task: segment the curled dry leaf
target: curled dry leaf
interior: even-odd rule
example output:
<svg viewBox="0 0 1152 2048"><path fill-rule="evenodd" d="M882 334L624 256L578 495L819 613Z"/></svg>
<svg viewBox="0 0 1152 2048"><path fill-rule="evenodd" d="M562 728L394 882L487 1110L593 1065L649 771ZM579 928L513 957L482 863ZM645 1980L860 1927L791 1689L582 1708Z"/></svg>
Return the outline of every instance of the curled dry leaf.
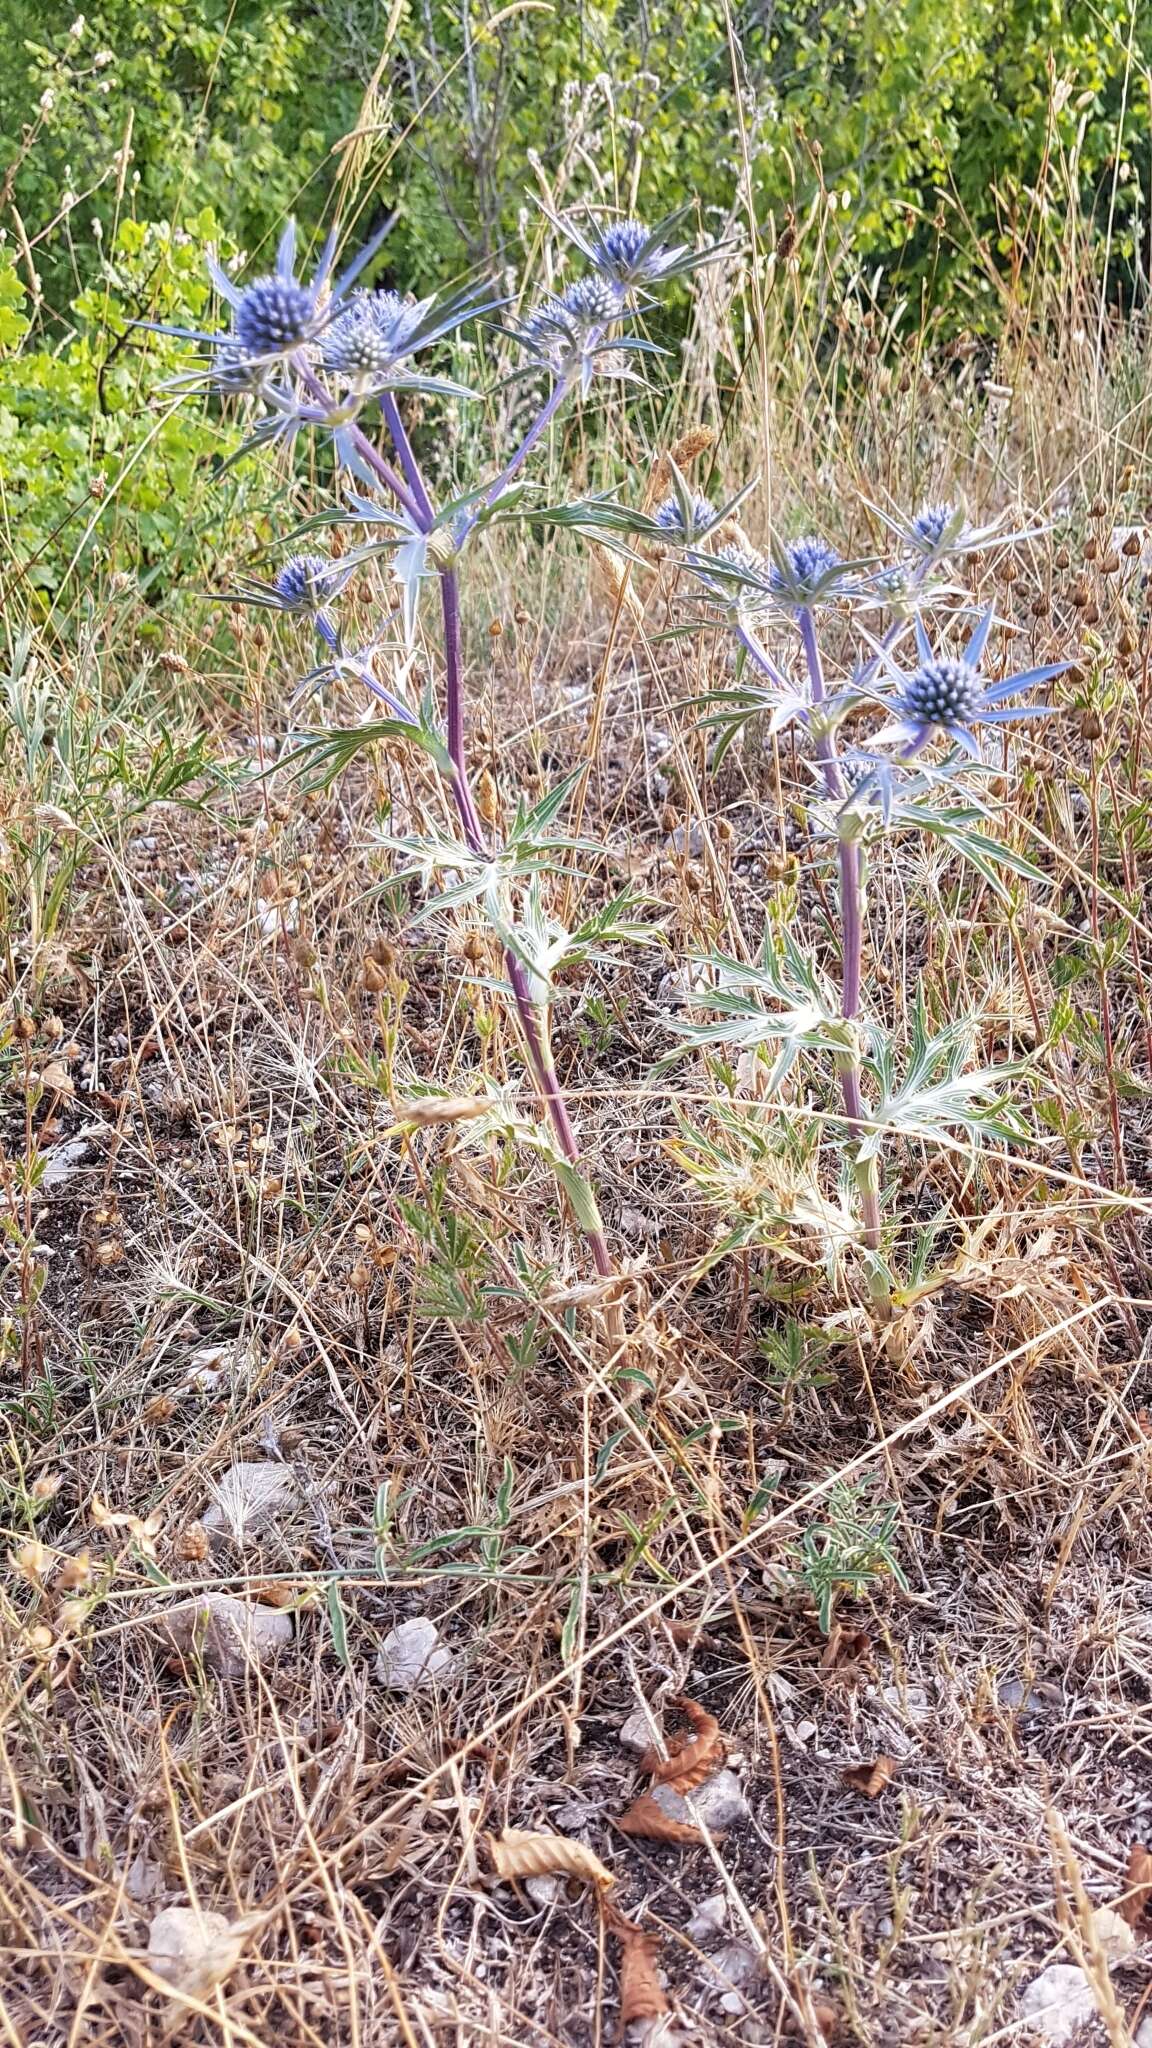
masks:
<svg viewBox="0 0 1152 2048"><path fill-rule="evenodd" d="M874 1762L851 1766L841 1772L841 1781L847 1789L859 1792L871 1799L877 1798L891 1782L898 1768L896 1762L888 1756L880 1755Z"/></svg>
<svg viewBox="0 0 1152 2048"><path fill-rule="evenodd" d="M1117 1905L1118 1914L1134 1929L1145 1928L1152 1917L1152 1854L1142 1843L1133 1843L1130 1849L1126 1868L1124 1893Z"/></svg>
<svg viewBox="0 0 1152 2048"><path fill-rule="evenodd" d="M863 1662L869 1657L871 1649L871 1639L867 1630L862 1628L847 1627L835 1622L821 1658L821 1670L836 1670Z"/></svg>
<svg viewBox="0 0 1152 2048"><path fill-rule="evenodd" d="M655 1782L669 1785L682 1794L692 1791L723 1765L727 1752L717 1719L692 1699L681 1696L669 1703L679 1707L690 1723L693 1731L691 1737L680 1737L670 1744L670 1755L663 1759L653 1750L648 1750L641 1760L642 1767L649 1771Z"/></svg>
<svg viewBox="0 0 1152 2048"><path fill-rule="evenodd" d="M424 1128L437 1123L449 1123L472 1120L489 1112L493 1107L492 1097L484 1095L464 1095L460 1096L429 1096L395 1104L396 1123L416 1128Z"/></svg>
<svg viewBox="0 0 1152 2048"><path fill-rule="evenodd" d="M556 1873L581 1879L603 1888L612 1887L615 1877L586 1846L565 1837L542 1832L506 1829L500 1837L487 1835L486 1842L496 1875L504 1881Z"/></svg>
<svg viewBox="0 0 1152 2048"><path fill-rule="evenodd" d="M615 1824L626 1834L662 1841L699 1844L705 1839L698 1827L670 1818L661 1808L651 1794L644 1794L634 1802Z"/></svg>
<svg viewBox="0 0 1152 2048"><path fill-rule="evenodd" d="M621 1946L620 1969L620 2023L625 2028L636 2022L658 2018L669 2011L669 2003L657 1974L656 1963L659 1944L656 1935L630 1926L617 1931Z"/></svg>

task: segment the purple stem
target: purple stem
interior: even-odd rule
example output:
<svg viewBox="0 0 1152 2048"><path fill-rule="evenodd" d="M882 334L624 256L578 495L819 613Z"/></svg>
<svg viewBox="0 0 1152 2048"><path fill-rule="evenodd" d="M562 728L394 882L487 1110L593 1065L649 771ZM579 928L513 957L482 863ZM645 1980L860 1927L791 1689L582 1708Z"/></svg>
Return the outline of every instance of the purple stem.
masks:
<svg viewBox="0 0 1152 2048"><path fill-rule="evenodd" d="M851 1022L858 1016L861 990L863 929L861 850L857 841L840 839L838 847L842 941L841 1016ZM865 1129L859 1054L854 1053L839 1061L846 1116L851 1136L859 1141ZM806 606L798 613L798 625L807 663L813 706L823 705L826 696L824 674L813 613ZM878 1252L882 1245L882 1221L874 1169L870 1161L858 1174L864 1222L864 1243L868 1250ZM826 730L817 738L817 752L829 797L840 800L844 795L844 785L833 735Z"/></svg>
<svg viewBox="0 0 1152 2048"><path fill-rule="evenodd" d="M453 569L440 571L446 678L446 720L448 753L452 765L450 783L466 843L476 856L488 859L483 825L476 808L467 771L458 577ZM524 964L506 947L505 961L528 1061L537 1088L552 1123L560 1151L571 1166L580 1167L580 1151L554 1065L546 1025L533 998ZM415 455L394 400L386 393L381 405L416 511L416 523L426 532L435 523L435 512ZM544 430L566 389L558 385L519 450L492 490L492 496L506 484ZM616 1268L602 1230L597 1226L585 1230L596 1271L603 1278L615 1277Z"/></svg>
<svg viewBox="0 0 1152 2048"><path fill-rule="evenodd" d="M417 509L417 522L423 531L428 531L434 524L435 512L393 394L385 392L381 399L382 413L402 468L411 496Z"/></svg>
<svg viewBox="0 0 1152 2048"><path fill-rule="evenodd" d="M419 524L419 509L400 478L362 429L354 424L349 430L350 437L362 458L386 486L415 523ZM328 409L331 405L331 397L306 363L296 358L296 366L304 387Z"/></svg>
<svg viewBox="0 0 1152 2048"><path fill-rule="evenodd" d="M568 395L569 385L562 377L554 386L545 404L507 465L485 494L485 505L492 505L513 479L529 454L549 425ZM472 524L479 514L472 514Z"/></svg>

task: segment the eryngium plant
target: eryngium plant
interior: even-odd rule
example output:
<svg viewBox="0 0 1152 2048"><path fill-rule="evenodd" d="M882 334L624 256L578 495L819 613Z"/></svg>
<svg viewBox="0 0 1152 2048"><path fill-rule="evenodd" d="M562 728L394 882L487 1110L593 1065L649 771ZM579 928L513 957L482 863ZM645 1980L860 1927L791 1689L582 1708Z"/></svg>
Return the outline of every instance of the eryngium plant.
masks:
<svg viewBox="0 0 1152 2048"><path fill-rule="evenodd" d="M560 966L594 959L613 942L642 935L622 897L569 931L544 906L541 876L557 859L583 850L559 828L572 777L531 807L521 802L502 842L484 823L470 780L461 633L460 571L478 531L514 511L516 478L553 419L601 375L635 378L634 360L652 347L630 324L656 287L712 258L677 237L678 215L650 228L632 219L588 226L564 217L553 223L587 259L588 272L507 326L547 391L519 444L487 478L448 505L436 505L404 422L404 400L413 392L467 399L474 394L419 367L420 352L501 304L485 286L415 303L359 284L380 235L335 279L336 236L330 236L311 279L298 276L294 227L284 231L273 272L243 284L212 263L210 272L231 319L218 331L186 335L206 352L202 366L178 381L190 388L207 387L250 406L253 426L245 446L290 445L303 429L326 436L343 473L342 501L307 524L353 528L360 540L337 561L309 551L292 556L269 582L247 581L233 599L312 618L323 657L301 685L311 691L336 678L356 681L379 702L384 716L348 735L332 734L327 758L343 760L360 745L394 737L424 749L452 797L458 830L395 842L425 884L451 877L428 907L475 902L485 910L503 943L506 983L532 1080L549 1126L551 1160L603 1279L616 1271L551 1052L550 1013L554 974ZM421 599L434 583L440 602L442 673L416 704L399 681L382 682L373 657L384 644L385 625L359 649L347 646L339 617L340 592L355 567L384 554L402 591L402 633L411 651ZM532 1143L540 1138L507 1106L499 1112L506 1127ZM704 516L693 509L684 526L685 539L707 531ZM412 664L402 658L390 671L402 676Z"/></svg>
<svg viewBox="0 0 1152 2048"><path fill-rule="evenodd" d="M669 1021L688 1045L773 1052L769 1097L802 1054L830 1055L839 1074L870 1292L881 1320L891 1315L894 1278L888 1259L879 1167L884 1136L930 1138L961 1130L970 1138L1020 1138L1025 1130L1007 1095L1019 1067L972 1068L972 1025L961 1020L932 1035L919 1003L903 1072L884 1029L862 1004L868 851L882 834L915 831L932 835L975 864L994 892L1005 895L1004 868L1040 883L1044 877L988 830L989 813L976 788L959 788L960 775L982 764L982 734L1011 720L1042 715L1051 706L1021 701L1070 665L1060 661L993 678L985 665L994 620L991 608L976 617L959 651L932 645L924 616L941 597L963 602L963 590L943 580L951 558L1020 536L970 528L959 507L933 505L894 525L898 542L895 562L847 561L815 534L764 555L741 534L686 548L684 556L712 615L726 623L736 647L735 679L703 704L704 722L718 734L714 760L760 715L773 733L796 726L807 741L818 788L817 827L835 845L839 904L839 987L834 990L788 934L770 935L757 964L714 958L702 963L713 989L697 999L715 1014L715 1022ZM717 1189L726 1174L747 1217L732 1243L794 1224L801 1209L811 1228L820 1204L812 1158L789 1161L789 1177L755 1170L761 1135L746 1125L737 1139L731 1120L721 1147L690 1133L681 1155L688 1169ZM856 623L860 658L833 684L825 651ZM854 1228L842 1205L833 1220L826 1206L819 1213L825 1243L837 1263ZM857 729L870 712L881 717L862 744L842 745L847 720ZM888 612L891 623L878 639L866 623ZM912 660L901 658L911 635Z"/></svg>

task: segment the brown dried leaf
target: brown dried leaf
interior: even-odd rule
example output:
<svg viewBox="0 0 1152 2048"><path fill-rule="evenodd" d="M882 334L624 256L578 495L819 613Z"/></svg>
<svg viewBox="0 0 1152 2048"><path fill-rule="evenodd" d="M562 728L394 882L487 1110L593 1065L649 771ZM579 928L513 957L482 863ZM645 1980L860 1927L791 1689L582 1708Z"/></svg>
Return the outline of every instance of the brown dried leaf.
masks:
<svg viewBox="0 0 1152 2048"><path fill-rule="evenodd" d="M581 1879L599 1887L611 1887L616 1879L589 1848L571 1839L547 1833L506 1828L500 1838L489 1834L485 1839L496 1875L504 1881L556 1873Z"/></svg>
<svg viewBox="0 0 1152 2048"><path fill-rule="evenodd" d="M841 1781L847 1789L860 1792L869 1799L875 1799L886 1789L896 1774L898 1766L892 1758L881 1754L874 1762L847 1767L841 1774Z"/></svg>
<svg viewBox="0 0 1152 2048"><path fill-rule="evenodd" d="M640 1765L651 1774L655 1782L669 1785L682 1795L694 1790L723 1765L727 1753L718 1720L697 1703L684 1695L669 1702L681 1710L695 1731L691 1737L682 1736L669 1743L670 1753L665 1760L653 1750L646 1751Z"/></svg>
<svg viewBox="0 0 1152 2048"><path fill-rule="evenodd" d="M45 1091L61 1095L71 1096L75 1091L73 1080L66 1067L60 1061L49 1061L39 1072L37 1079Z"/></svg>
<svg viewBox="0 0 1152 2048"><path fill-rule="evenodd" d="M821 1670L833 1670L863 1662L869 1657L872 1645L868 1631L863 1628L845 1627L836 1622L829 1637L821 1659Z"/></svg>
<svg viewBox="0 0 1152 2048"><path fill-rule="evenodd" d="M1152 1854L1142 1843L1133 1843L1129 1852L1125 1876L1125 1890L1116 1908L1121 1917L1134 1929L1145 1926L1147 1916L1152 1916Z"/></svg>
<svg viewBox="0 0 1152 2048"><path fill-rule="evenodd" d="M621 1930L618 1937L621 1942L620 1973L620 2025L625 2028L636 2022L658 2018L668 2012L669 2004L656 1970L659 1941L655 1934L630 1927L625 1931Z"/></svg>
<svg viewBox="0 0 1152 2048"><path fill-rule="evenodd" d="M662 1841L699 1844L705 1839L698 1827L669 1818L650 1794L644 1794L636 1800L615 1823L626 1834Z"/></svg>

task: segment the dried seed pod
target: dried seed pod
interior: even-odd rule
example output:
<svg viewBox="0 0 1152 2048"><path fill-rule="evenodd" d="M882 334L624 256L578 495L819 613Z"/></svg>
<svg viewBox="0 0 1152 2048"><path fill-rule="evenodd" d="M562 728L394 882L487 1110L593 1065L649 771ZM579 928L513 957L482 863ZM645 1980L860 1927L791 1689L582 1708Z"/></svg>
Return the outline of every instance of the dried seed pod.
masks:
<svg viewBox="0 0 1152 2048"><path fill-rule="evenodd" d="M1060 570L1066 570L1070 567L1071 559L1069 551L1066 546L1061 546L1056 552L1054 559L1055 567Z"/></svg>
<svg viewBox="0 0 1152 2048"><path fill-rule="evenodd" d="M669 1745L670 1755L664 1759L651 1749L641 1758L641 1767L649 1772L656 1783L669 1785L678 1792L685 1793L695 1789L723 1765L726 1753L724 1739L717 1719L696 1702L685 1696L680 1696L669 1702L681 1710L693 1728L692 1737L682 1737Z"/></svg>
<svg viewBox="0 0 1152 2048"><path fill-rule="evenodd" d="M203 1563L209 1556L209 1536L202 1523L197 1519L182 1527L175 1537L174 1546L176 1557L185 1563Z"/></svg>
<svg viewBox="0 0 1152 2048"><path fill-rule="evenodd" d="M1085 562L1095 563L1099 553L1099 544L1095 535L1090 535L1084 541L1082 551L1082 557Z"/></svg>
<svg viewBox="0 0 1152 2048"><path fill-rule="evenodd" d="M896 1773L897 1765L891 1757L881 1755L873 1762L847 1767L841 1774L841 1781L847 1789L861 1792L866 1798L876 1799L889 1785Z"/></svg>
<svg viewBox="0 0 1152 2048"><path fill-rule="evenodd" d="M1109 576L1116 574L1120 567L1120 559L1117 553L1111 552L1105 556L1100 565L1102 574Z"/></svg>
<svg viewBox="0 0 1152 2048"><path fill-rule="evenodd" d="M1139 557L1142 551L1143 543L1143 535L1134 528L1126 537L1122 545L1121 552L1129 559Z"/></svg>
<svg viewBox="0 0 1152 2048"><path fill-rule="evenodd" d="M505 1829L501 1836L487 1835L484 1840L497 1877L504 1881L550 1874L559 1874L578 1878L604 1888L611 1887L615 1881L614 1874L583 1844L562 1836L529 1830Z"/></svg>
<svg viewBox="0 0 1152 2048"><path fill-rule="evenodd" d="M1097 520L1105 518L1108 514L1109 508L1107 501L1098 493L1092 501L1089 510L1089 516Z"/></svg>

